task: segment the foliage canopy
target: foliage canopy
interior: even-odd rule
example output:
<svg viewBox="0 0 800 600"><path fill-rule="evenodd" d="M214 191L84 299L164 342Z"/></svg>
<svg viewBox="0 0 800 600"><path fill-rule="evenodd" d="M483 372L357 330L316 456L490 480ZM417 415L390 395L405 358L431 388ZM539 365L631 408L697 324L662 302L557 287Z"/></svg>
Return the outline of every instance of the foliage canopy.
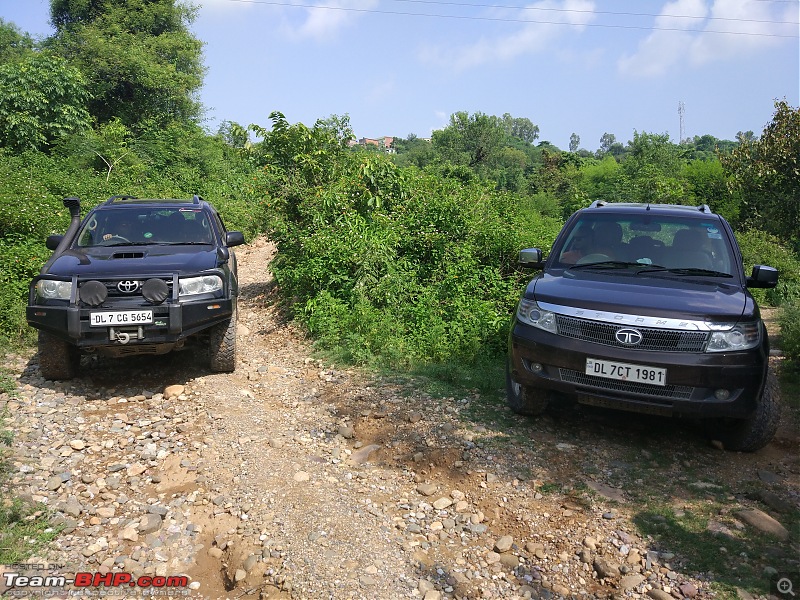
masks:
<svg viewBox="0 0 800 600"><path fill-rule="evenodd" d="M90 116L84 105L89 97L83 75L63 59L50 53L30 53L21 59L0 65L0 145L19 151L46 148L68 135L90 130Z"/></svg>
<svg viewBox="0 0 800 600"><path fill-rule="evenodd" d="M196 121L202 112L197 96L206 70L201 62L202 43L193 36L187 27L196 17L196 9L170 0L51 0L51 15L58 32L48 42L49 47L67 59L85 75L90 95L89 110L100 124L116 119L135 130L172 121Z"/></svg>

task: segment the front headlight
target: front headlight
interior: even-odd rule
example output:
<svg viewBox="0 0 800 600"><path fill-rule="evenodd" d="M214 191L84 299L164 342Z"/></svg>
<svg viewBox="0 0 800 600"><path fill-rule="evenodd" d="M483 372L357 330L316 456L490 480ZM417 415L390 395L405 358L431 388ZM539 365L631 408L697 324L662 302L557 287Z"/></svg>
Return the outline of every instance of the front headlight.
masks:
<svg viewBox="0 0 800 600"><path fill-rule="evenodd" d="M553 333L557 333L556 315L552 312L543 310L534 300L522 298L519 303L517 310L517 318L524 323L547 331Z"/></svg>
<svg viewBox="0 0 800 600"><path fill-rule="evenodd" d="M179 280L179 296L187 296L214 293L222 290L223 284L221 277L214 275L207 275L198 277L184 278Z"/></svg>
<svg viewBox="0 0 800 600"><path fill-rule="evenodd" d="M72 289L72 281L62 281L45 279L41 279L36 284L36 291L39 297L45 299L49 299L70 300Z"/></svg>
<svg viewBox="0 0 800 600"><path fill-rule="evenodd" d="M756 347L760 342L760 329L758 323L750 322L751 323L723 324L716 324L712 325L712 332L706 350L708 352L720 352L744 350Z"/></svg>

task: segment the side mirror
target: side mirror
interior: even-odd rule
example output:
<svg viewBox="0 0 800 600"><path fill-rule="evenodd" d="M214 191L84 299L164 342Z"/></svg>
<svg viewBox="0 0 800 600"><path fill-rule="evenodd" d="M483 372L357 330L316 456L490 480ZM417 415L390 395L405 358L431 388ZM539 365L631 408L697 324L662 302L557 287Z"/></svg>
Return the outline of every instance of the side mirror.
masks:
<svg viewBox="0 0 800 600"><path fill-rule="evenodd" d="M774 288L778 281L778 271L773 267L762 265L755 265L752 270L751 276L747 278L747 287L754 288Z"/></svg>
<svg viewBox="0 0 800 600"><path fill-rule="evenodd" d="M543 260L542 251L537 248L528 248L520 251L518 261L521 266L525 268L533 268L537 269L542 268Z"/></svg>
<svg viewBox="0 0 800 600"><path fill-rule="evenodd" d="M245 240L242 232L236 231L229 231L226 235L226 246L231 247L244 244Z"/></svg>
<svg viewBox="0 0 800 600"><path fill-rule="evenodd" d="M55 251L63 239L65 235L57 234L49 235L46 239L45 245L48 250Z"/></svg>

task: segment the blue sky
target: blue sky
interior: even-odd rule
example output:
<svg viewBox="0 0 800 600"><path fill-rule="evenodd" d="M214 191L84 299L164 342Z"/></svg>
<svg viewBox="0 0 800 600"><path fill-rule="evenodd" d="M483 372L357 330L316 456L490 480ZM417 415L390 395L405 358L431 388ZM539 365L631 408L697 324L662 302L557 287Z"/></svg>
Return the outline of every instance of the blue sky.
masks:
<svg viewBox="0 0 800 600"><path fill-rule="evenodd" d="M597 150L603 133L613 133L621 143L632 139L634 131L665 134L678 142L680 130L679 103L683 103L685 136L709 134L722 139L734 139L738 132L751 130L759 136L774 114L774 100L783 98L796 108L800 103L799 0L543 0L525 4L522 0L195 0L200 9L191 31L203 42L207 72L201 98L207 110L207 126L212 132L223 119L269 127L269 113L278 109L291 121L312 125L318 118L348 114L356 137L428 135L447 124L451 114L458 111L528 118L540 128L540 137L566 150L573 132L584 149ZM51 35L48 0L0 0L0 16L35 36Z"/></svg>

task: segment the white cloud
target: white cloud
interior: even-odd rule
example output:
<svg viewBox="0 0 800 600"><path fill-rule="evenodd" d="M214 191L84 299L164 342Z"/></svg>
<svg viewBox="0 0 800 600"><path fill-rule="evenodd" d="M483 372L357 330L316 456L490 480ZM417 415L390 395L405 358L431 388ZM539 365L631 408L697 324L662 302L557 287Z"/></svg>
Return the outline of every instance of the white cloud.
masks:
<svg viewBox="0 0 800 600"><path fill-rule="evenodd" d="M492 37L483 37L473 43L460 46L429 46L420 50L420 57L423 62L437 64L458 70L463 70L485 64L496 64L500 62L507 62L522 55L533 54L549 48L553 41L571 29L583 29L586 24L593 20L594 0L544 0L521 9L492 14L496 18L524 21L537 21L521 24L514 33ZM531 10L538 9L555 9L553 10Z"/></svg>
<svg viewBox="0 0 800 600"><path fill-rule="evenodd" d="M726 60L751 53L756 50L785 41L775 35L797 35L797 5L792 5L782 13L770 9L769 3L756 0L712 0L711 7L706 0L677 0L665 4L660 15L654 21L653 30L648 37L641 41L635 53L621 57L617 66L622 74L649 77L660 76L678 64L688 63L695 66ZM788 21L796 23L787 25L758 21ZM696 17L689 19L677 15ZM734 32L729 34L722 34L717 32Z"/></svg>
<svg viewBox="0 0 800 600"><path fill-rule="evenodd" d="M780 43L781 38L771 37L775 34L786 35L797 35L797 5L787 7L784 14L771 11L768 3L749 0L716 0L711 9L711 16L720 19L738 19L714 21L707 28L711 31L735 31L739 35L724 35L708 33L696 37L689 52L689 58L692 64L700 65L750 53L759 49ZM788 21L793 20L795 25L781 25L758 21Z"/></svg>
<svg viewBox="0 0 800 600"><path fill-rule="evenodd" d="M378 0L331 0L317 3L321 8L302 8L305 17L301 23L296 24L289 13L289 19L285 26L285 30L290 37L302 39L314 39L321 40L335 38L342 29L349 26L364 14L359 11L367 11L375 8L378 4ZM296 11L301 9L291 8L286 10Z"/></svg>
<svg viewBox="0 0 800 600"><path fill-rule="evenodd" d="M350 25L364 14L362 11L377 8L378 0L296 0L297 7L292 6L294 0L196 0L205 12L216 15L229 14L227 15L241 14L249 9L253 11L257 19L269 14L273 18L278 14L277 21L284 35L296 40L316 39L320 40L334 38L341 30Z"/></svg>

